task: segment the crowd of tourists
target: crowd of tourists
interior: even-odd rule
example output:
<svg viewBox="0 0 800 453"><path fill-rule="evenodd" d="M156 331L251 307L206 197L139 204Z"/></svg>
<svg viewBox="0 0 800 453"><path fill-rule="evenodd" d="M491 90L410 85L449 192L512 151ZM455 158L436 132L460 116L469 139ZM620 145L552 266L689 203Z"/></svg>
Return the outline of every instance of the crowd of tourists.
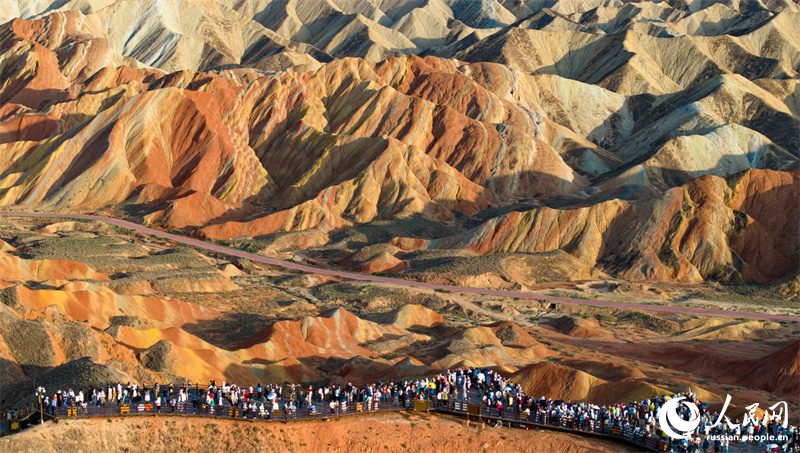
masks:
<svg viewBox="0 0 800 453"><path fill-rule="evenodd" d="M218 414L233 409L242 417L268 419L279 413L286 418L300 411L309 415L317 414L324 409L330 413L346 412L348 407L358 403L367 411L388 401L403 406L410 400L428 400L443 406L450 400L479 403L503 414L516 414L528 420L561 420L569 428L581 430L616 430L659 438L667 442L671 451L692 453L705 452L727 452L730 439L735 439L746 449L748 444L768 445L772 442L781 451L800 452L800 432L793 426L784 427L779 415L751 418L747 424L725 419L710 411L691 393L669 397L661 396L631 403L603 405L568 402L526 395L520 385L489 369L465 368L416 379L392 382L378 382L361 386L351 385L322 385L276 384L241 386L225 382L218 384L213 380L206 386L195 385L190 381L183 385L139 384L114 384L99 388L59 391L43 397L43 404L49 413L56 413L59 407L71 407L88 412L88 406L149 404L155 412L182 412L191 407L194 413ZM700 408L700 423L688 439L672 440L659 428L656 420L659 408L669 399L681 396ZM688 406L678 405L680 416L687 420L691 418ZM741 441L749 437L756 442Z"/></svg>

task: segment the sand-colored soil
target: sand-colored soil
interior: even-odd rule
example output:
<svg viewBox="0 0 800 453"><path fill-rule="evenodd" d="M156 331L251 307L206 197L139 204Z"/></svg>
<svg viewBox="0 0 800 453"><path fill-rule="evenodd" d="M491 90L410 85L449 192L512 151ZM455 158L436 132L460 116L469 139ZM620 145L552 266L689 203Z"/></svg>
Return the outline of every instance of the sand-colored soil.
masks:
<svg viewBox="0 0 800 453"><path fill-rule="evenodd" d="M0 440L0 450L7 453L38 452L150 452L266 452L434 452L438 453L457 452L463 453L482 452L596 452L631 451L630 447L608 441L553 432L505 428L494 428L447 417L417 415L398 413L352 417L339 420L283 423L253 422L184 417L156 417L71 420L46 424Z"/></svg>

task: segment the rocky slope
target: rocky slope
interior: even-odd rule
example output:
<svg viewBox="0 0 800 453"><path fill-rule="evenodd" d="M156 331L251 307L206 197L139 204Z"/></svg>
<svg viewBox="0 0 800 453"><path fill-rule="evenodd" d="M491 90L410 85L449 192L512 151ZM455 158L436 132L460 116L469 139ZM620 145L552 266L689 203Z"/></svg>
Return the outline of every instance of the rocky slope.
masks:
<svg viewBox="0 0 800 453"><path fill-rule="evenodd" d="M425 247L466 249L480 254L503 252L539 253L554 249L563 250L594 267L632 279L699 281L706 279L766 282L787 274L798 266L798 207L794 201L800 198L800 173L751 170L726 180L711 176L700 177L646 201L630 202L615 199L569 209L540 208L527 211L515 211L492 219L466 232L454 236L429 241ZM618 244L611 248L605 244Z"/></svg>
<svg viewBox="0 0 800 453"><path fill-rule="evenodd" d="M177 227L200 225L255 205L278 211L250 224L253 235L321 225L330 228L382 218L415 215L444 220L453 218L452 209L471 214L499 200L545 192L571 192L586 184L543 139L540 118L462 74L455 62L414 57L389 60L376 66L361 60L338 60L309 73L286 72L266 77L248 71L219 75L183 72L168 75L127 68L106 68L87 77L69 78L56 63L59 49L70 46L74 36L52 42L56 18L72 24L75 14L65 14L31 22L17 21L5 25L9 79L0 97L5 100L9 132L4 147L3 202L90 209L122 203L149 202L147 221L161 221ZM57 95L35 99L40 82L64 89ZM18 51L26 54L26 64L12 64ZM235 235L237 227L228 226L234 231L217 233L217 237ZM174 124L162 124L163 118L172 118ZM57 51L41 48L39 40ZM41 108L43 116L28 110ZM468 158L479 152L483 159Z"/></svg>

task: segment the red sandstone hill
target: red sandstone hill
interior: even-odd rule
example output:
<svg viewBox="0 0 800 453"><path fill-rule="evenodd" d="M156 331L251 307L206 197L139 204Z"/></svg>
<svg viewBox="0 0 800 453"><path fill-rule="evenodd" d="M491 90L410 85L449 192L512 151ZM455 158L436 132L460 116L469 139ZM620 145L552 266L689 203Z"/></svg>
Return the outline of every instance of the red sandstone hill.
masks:
<svg viewBox="0 0 800 453"><path fill-rule="evenodd" d="M147 204L147 220L174 227L201 226L235 212L254 213L255 206L269 207L277 213L248 222L229 222L202 230L207 237L226 237L314 227L334 228L356 222L414 214L443 221L453 217L451 210L472 214L499 200L545 192L568 192L585 186L585 181L573 172L550 145L538 138L542 127L519 106L460 73L454 62L413 57L389 60L377 65L354 59L339 60L307 73L284 72L264 78L248 71L217 75L185 71L167 75L121 67L100 69L102 64L122 60L109 48L96 68L79 74L64 74L73 65L91 66L88 62L71 60L64 47L89 38L75 13L54 15L52 20L12 21L0 30L6 52L0 57L13 62L23 54L26 64L9 65L8 82L0 92L8 129L31 131L20 137L4 136L6 180L0 198L5 203L33 204L53 208L94 209L124 202ZM504 67L475 69L503 77ZM25 115L25 107L44 110L33 119ZM497 172L513 176L498 185ZM477 153L484 155L481 159L466 158ZM97 191L97 181L102 181L104 191Z"/></svg>
<svg viewBox="0 0 800 453"><path fill-rule="evenodd" d="M515 211L492 219L468 231L449 237L418 244L416 248L463 249L482 254L513 252L535 253L561 249L590 265L632 279L698 281L706 279L766 282L788 274L798 267L800 209L795 201L800 198L800 173L750 170L726 179L710 176L700 177L651 199L639 201L608 200L573 208L538 208L526 211Z"/></svg>
<svg viewBox="0 0 800 453"><path fill-rule="evenodd" d="M746 371L742 370L742 385L766 389L787 395L800 395L800 339L778 351L755 361Z"/></svg>

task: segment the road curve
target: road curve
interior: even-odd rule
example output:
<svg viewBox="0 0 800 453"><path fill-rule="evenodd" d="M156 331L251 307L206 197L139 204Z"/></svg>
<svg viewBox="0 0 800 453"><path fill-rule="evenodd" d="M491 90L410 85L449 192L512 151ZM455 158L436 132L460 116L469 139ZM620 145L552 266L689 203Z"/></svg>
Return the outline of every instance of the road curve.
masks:
<svg viewBox="0 0 800 453"><path fill-rule="evenodd" d="M436 289L482 295L509 297L537 300L545 300L559 303L620 309L730 317L777 321L800 321L800 317L785 316L762 313L731 311L686 307L652 305L550 296L532 293L445 285L406 280L310 266L264 256L243 251L146 227L142 225L123 220L94 215L45 213L24 213L0 212L0 217L35 217L95 220L191 246L254 261L305 272L354 280L393 284L426 289Z"/></svg>

